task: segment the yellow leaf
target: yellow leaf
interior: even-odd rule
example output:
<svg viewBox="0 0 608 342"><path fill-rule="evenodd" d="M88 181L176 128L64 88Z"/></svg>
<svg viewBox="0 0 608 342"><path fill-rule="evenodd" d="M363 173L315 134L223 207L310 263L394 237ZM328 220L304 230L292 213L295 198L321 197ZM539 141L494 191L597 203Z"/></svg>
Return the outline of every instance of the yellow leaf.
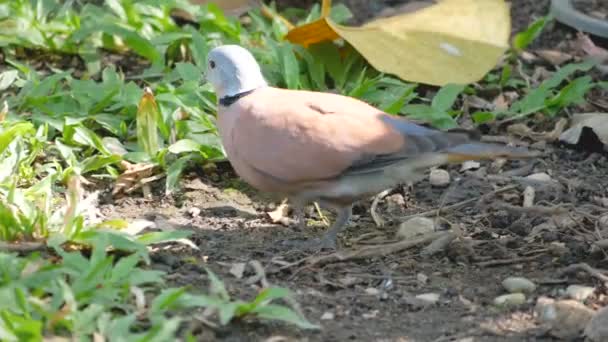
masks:
<svg viewBox="0 0 608 342"><path fill-rule="evenodd" d="M292 30L285 36L289 41L306 46L340 37L352 45L373 67L382 72L393 74L405 80L441 86L450 83L466 84L477 81L494 67L507 48L510 31L510 17L508 5L502 0L443 0L435 5L424 8L418 11L372 21L360 27L352 27L336 24L326 17Z"/></svg>

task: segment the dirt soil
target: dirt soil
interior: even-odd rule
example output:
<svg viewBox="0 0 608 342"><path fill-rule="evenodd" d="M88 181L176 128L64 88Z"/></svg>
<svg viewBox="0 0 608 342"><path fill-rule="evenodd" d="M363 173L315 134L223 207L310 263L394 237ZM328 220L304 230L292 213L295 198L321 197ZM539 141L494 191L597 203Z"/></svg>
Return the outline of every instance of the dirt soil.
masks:
<svg viewBox="0 0 608 342"><path fill-rule="evenodd" d="M182 192L168 199L159 190L153 199L133 197L108 201L102 208L106 217L143 218L155 221L161 229L190 229L194 231L193 240L200 250L172 244L153 253L153 267L168 272L172 285L185 285L196 291L207 292L208 282L204 266L220 275L234 298L253 298L261 285L260 281L249 281L257 272L248 265L241 278L229 272L234 264L256 261L262 265L267 283L292 289L305 316L322 327L321 331L304 331L279 323L235 323L223 328L197 327L199 341L549 341L555 340L540 328L532 312L539 296L563 297L563 291L570 284L594 286L597 290L585 303L595 309L606 304L606 289L594 278L585 273L561 274L563 268L574 263L584 262L599 268L606 256L592 249L593 242L608 235L608 211L608 156L548 143L541 158L529 161L513 161L505 164L483 163L479 169L461 171L459 166L448 167L452 181L448 188L433 187L426 180L414 185L412 189L398 188L380 202L379 212L389 223L383 228L377 228L369 215L370 199L355 208L355 217L339 241L341 250L359 250L368 246L383 246L400 240L396 235L400 223L412 215L443 208L439 214L426 215L437 219L437 230L451 229L459 238L430 256L424 252L425 243L397 252L354 260L336 260L325 262L313 258L328 254L309 255L293 249L287 241L318 237L326 228L312 207L308 214L309 226L304 230L272 223L265 214L280 202L255 191L238 180L227 165L220 164L217 171L194 170L184 181ZM508 276L524 276L539 285L523 304L508 308L498 308L493 303L494 298L506 293L500 283ZM546 13L549 1L514 0L512 7L514 31L520 30L537 17ZM574 31L555 23L538 41L537 47L554 47L575 36ZM370 5L357 21L398 1L348 1ZM535 207L522 209L522 194L528 185L535 190ZM525 177L536 173L547 173L551 182L535 182ZM431 303L415 297L421 294L436 294L439 298Z"/></svg>

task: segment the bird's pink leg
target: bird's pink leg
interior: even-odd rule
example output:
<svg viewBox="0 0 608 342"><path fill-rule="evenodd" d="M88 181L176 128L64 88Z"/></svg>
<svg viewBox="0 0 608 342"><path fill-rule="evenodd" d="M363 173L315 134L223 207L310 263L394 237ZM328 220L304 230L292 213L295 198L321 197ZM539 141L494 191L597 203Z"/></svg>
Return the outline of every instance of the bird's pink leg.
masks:
<svg viewBox="0 0 608 342"><path fill-rule="evenodd" d="M337 213L336 220L320 241L320 248L333 249L333 250L337 249L337 236L348 223L352 215L352 206L348 206L346 207L337 208Z"/></svg>

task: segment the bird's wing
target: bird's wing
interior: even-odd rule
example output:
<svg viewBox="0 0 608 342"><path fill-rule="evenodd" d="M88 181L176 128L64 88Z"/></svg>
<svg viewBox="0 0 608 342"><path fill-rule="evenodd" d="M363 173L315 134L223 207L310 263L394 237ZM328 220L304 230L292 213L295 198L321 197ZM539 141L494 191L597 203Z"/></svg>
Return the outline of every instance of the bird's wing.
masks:
<svg viewBox="0 0 608 342"><path fill-rule="evenodd" d="M476 142L469 132L445 132L427 128L387 114L361 101L348 97L333 94L268 88L260 89L238 102L242 112L236 122L231 143L238 148L238 157L260 172L286 182L306 182L324 180L345 175L378 171L396 163L411 161L435 152L454 154L460 162L484 154L493 154L497 151L484 149L488 145Z"/></svg>

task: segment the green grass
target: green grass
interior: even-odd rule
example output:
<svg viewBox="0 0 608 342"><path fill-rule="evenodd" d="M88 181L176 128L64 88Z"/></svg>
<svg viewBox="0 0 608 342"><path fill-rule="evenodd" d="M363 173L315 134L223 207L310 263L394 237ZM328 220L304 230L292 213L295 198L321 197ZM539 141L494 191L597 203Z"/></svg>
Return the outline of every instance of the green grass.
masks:
<svg viewBox="0 0 608 342"><path fill-rule="evenodd" d="M225 16L216 5L194 6L186 0L109 0L101 7L79 1L39 0L17 0L0 2L0 46L4 60L0 72L0 240L15 248L23 242L39 243L46 248L40 253L0 253L0 339L8 341L39 341L45 336L68 336L90 341L95 333L109 340L162 341L189 337L187 313L205 308L214 324L226 324L239 319L279 320L304 328L317 328L289 306L293 295L285 288L262 289L253 300L232 299L220 279L208 270L209 293L195 293L192 289L167 287L162 272L149 270L148 245L189 237L186 231L127 234L128 222L121 220L102 221L94 215L96 193L84 191L83 182L114 182L124 171L124 162L151 164L163 175L166 194L178 191L182 172L189 167L225 159L215 126L216 97L202 78L208 50L223 43L237 43L249 48L260 62L269 83L281 87L337 92L362 99L389 113L406 116L442 128L455 128L462 117L470 115L475 123L489 123L507 118L518 119L540 112L550 117L562 115L567 108L583 103L589 90L607 84L594 82L586 73L594 66L588 62L567 65L556 70L550 78L533 85L520 73L533 74L530 66L520 65L518 55L536 39L550 18L542 18L516 37L503 66L489 73L478 85L445 85L428 99L419 94L421 87L375 71L353 48L327 42L305 49L281 39L288 29L281 20L264 17L258 8L250 12L247 24ZM481 90L515 91L521 96L505 110L468 113L462 105L463 99ZM318 5L309 12L293 9L283 13L300 25L319 17ZM194 22L179 26L171 16L172 8L181 8L192 15ZM335 22L343 22L352 14L340 4L331 12ZM105 63L108 56L134 64L125 68ZM59 58L82 60L82 66L51 62ZM116 249L127 255L119 258Z"/></svg>

